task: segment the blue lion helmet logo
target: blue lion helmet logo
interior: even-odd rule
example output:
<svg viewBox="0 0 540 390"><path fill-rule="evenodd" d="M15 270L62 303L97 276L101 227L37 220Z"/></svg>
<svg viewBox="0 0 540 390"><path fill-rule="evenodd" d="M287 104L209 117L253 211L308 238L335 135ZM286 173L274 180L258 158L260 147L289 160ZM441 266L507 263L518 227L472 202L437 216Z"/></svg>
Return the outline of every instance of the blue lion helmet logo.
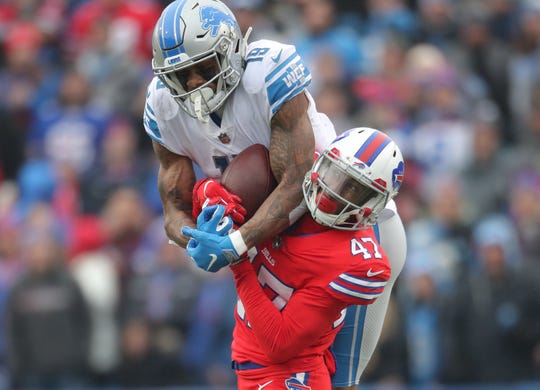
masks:
<svg viewBox="0 0 540 390"><path fill-rule="evenodd" d="M233 28L236 26L236 22L234 18L230 15L224 12L217 8L211 7L201 7L200 11L200 15L203 29L206 30L210 29L210 34L215 37L218 33L220 25L223 23Z"/></svg>

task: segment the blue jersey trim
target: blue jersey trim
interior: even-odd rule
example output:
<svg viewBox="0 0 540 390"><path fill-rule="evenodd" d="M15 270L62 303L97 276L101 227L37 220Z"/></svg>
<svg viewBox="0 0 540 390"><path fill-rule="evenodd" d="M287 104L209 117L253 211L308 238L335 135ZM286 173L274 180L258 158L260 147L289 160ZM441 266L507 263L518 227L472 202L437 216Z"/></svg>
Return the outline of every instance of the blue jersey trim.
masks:
<svg viewBox="0 0 540 390"><path fill-rule="evenodd" d="M155 136L152 132L147 129L146 132L151 139L159 143L164 146L162 139Z"/></svg>
<svg viewBox="0 0 540 390"><path fill-rule="evenodd" d="M265 81L266 83L270 80L281 71L285 67L296 57L299 55L295 52L292 54L278 66L270 73L266 76Z"/></svg>
<svg viewBox="0 0 540 390"><path fill-rule="evenodd" d="M155 118L155 115L148 103L145 106L144 117L143 119L147 133L151 136L152 139L161 139L161 135L157 121L152 118Z"/></svg>
<svg viewBox="0 0 540 390"><path fill-rule="evenodd" d="M304 90L311 82L311 74L298 54L295 51L270 73L265 78L268 100L272 113L275 114L284 103Z"/></svg>
<svg viewBox="0 0 540 390"><path fill-rule="evenodd" d="M283 104L292 99L292 98L300 93L304 90L310 85L311 79L309 79L309 80L289 92L282 97L278 101L273 103L271 101L271 106L272 114L274 114L280 109Z"/></svg>

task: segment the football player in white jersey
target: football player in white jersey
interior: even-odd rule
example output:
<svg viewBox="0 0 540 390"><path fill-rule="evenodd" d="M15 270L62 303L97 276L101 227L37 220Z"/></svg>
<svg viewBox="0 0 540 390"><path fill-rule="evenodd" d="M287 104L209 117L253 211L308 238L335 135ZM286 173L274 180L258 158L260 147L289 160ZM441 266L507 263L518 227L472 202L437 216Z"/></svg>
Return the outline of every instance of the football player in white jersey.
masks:
<svg viewBox="0 0 540 390"><path fill-rule="evenodd" d="M269 148L273 172L279 184L255 215L238 230L235 243L247 248L273 236L289 226L289 215L302 201L301 183L304 175L311 166L315 148L322 148L336 137L333 126L325 115L318 113L311 95L307 91L312 76L293 46L266 40L261 40L247 45L231 11L220 1L176 0L166 7L156 25L153 36L153 69L156 76L148 86L144 117L144 125L161 164L158 179L158 184L164 207L166 231L169 238L184 247L189 240L180 233L183 225L195 226L191 213L195 176L192 162L196 163L207 177L218 178L234 156L251 144L260 143Z"/></svg>
<svg viewBox="0 0 540 390"><path fill-rule="evenodd" d="M249 30L244 38L233 14L222 2L213 0L176 0L165 8L156 24L152 38L153 52L152 66L155 76L148 86L144 114L144 125L160 163L158 186L163 205L166 233L171 240L184 248L190 239L180 233L182 226L196 226L191 207L216 195L229 201L228 212L242 221L242 206L215 180L207 181L203 187L194 189L196 178L193 164L197 165L208 178L218 179L233 157L248 146L260 142L269 149L272 169L279 184L254 215L233 233L219 239L220 257L209 270L216 271L244 253L251 247L283 231L305 211L300 206L303 198L302 184L305 173L311 168L315 151L322 151L335 137L335 130L325 114L317 112L314 101L307 89L312 76L293 46L267 40L248 43ZM400 268L401 258L390 256L394 250L401 255L406 244L401 223L395 209L388 208L386 221L380 226L382 244L392 241L391 247L382 245L389 254L392 267ZM369 336L360 337L364 326L377 338L384 319L385 305L374 321L378 324L351 325L358 351L351 351L351 341L343 355L358 354ZM344 368L352 373L343 374L350 382L338 382L341 387L358 382L360 358L356 355ZM384 239L387 232L395 236ZM361 315L350 320L362 320ZM370 321L369 311L364 318ZM388 287L384 294L391 294ZM393 269L392 278L397 276Z"/></svg>

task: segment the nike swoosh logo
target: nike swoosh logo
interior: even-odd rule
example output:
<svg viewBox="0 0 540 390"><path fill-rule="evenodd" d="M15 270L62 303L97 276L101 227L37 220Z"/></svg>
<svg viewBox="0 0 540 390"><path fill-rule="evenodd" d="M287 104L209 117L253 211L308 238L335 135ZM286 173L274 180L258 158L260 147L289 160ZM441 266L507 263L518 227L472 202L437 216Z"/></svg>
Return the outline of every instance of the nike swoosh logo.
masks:
<svg viewBox="0 0 540 390"><path fill-rule="evenodd" d="M217 259L217 255L215 254L210 254L211 260L206 270L208 271L216 261Z"/></svg>
<svg viewBox="0 0 540 390"><path fill-rule="evenodd" d="M370 277L372 277L380 274L384 272L384 270L380 270L380 271L373 272L371 268L367 271L367 276Z"/></svg>
<svg viewBox="0 0 540 390"><path fill-rule="evenodd" d="M273 382L273 380L271 380L261 385L259 384L258 386L258 390L260 390L267 386Z"/></svg>
<svg viewBox="0 0 540 390"><path fill-rule="evenodd" d="M276 64L280 59L283 49L281 49L279 53L274 57L271 57L271 58Z"/></svg>

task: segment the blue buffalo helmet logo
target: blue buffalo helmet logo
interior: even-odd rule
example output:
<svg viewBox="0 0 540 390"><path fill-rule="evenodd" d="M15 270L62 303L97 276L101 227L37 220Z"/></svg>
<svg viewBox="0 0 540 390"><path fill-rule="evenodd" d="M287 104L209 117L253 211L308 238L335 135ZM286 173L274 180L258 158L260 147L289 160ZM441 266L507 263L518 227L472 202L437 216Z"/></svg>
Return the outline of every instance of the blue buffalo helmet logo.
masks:
<svg viewBox="0 0 540 390"><path fill-rule="evenodd" d="M206 7L201 7L200 12L200 16L202 24L202 28L205 30L210 30L211 36L217 36L220 26L223 23L233 28L236 26L236 22L232 15L228 14L217 8L208 6Z"/></svg>
<svg viewBox="0 0 540 390"><path fill-rule="evenodd" d="M397 191L400 187L403 181L404 175L404 163L402 160L398 165L392 172L392 179L393 189Z"/></svg>

